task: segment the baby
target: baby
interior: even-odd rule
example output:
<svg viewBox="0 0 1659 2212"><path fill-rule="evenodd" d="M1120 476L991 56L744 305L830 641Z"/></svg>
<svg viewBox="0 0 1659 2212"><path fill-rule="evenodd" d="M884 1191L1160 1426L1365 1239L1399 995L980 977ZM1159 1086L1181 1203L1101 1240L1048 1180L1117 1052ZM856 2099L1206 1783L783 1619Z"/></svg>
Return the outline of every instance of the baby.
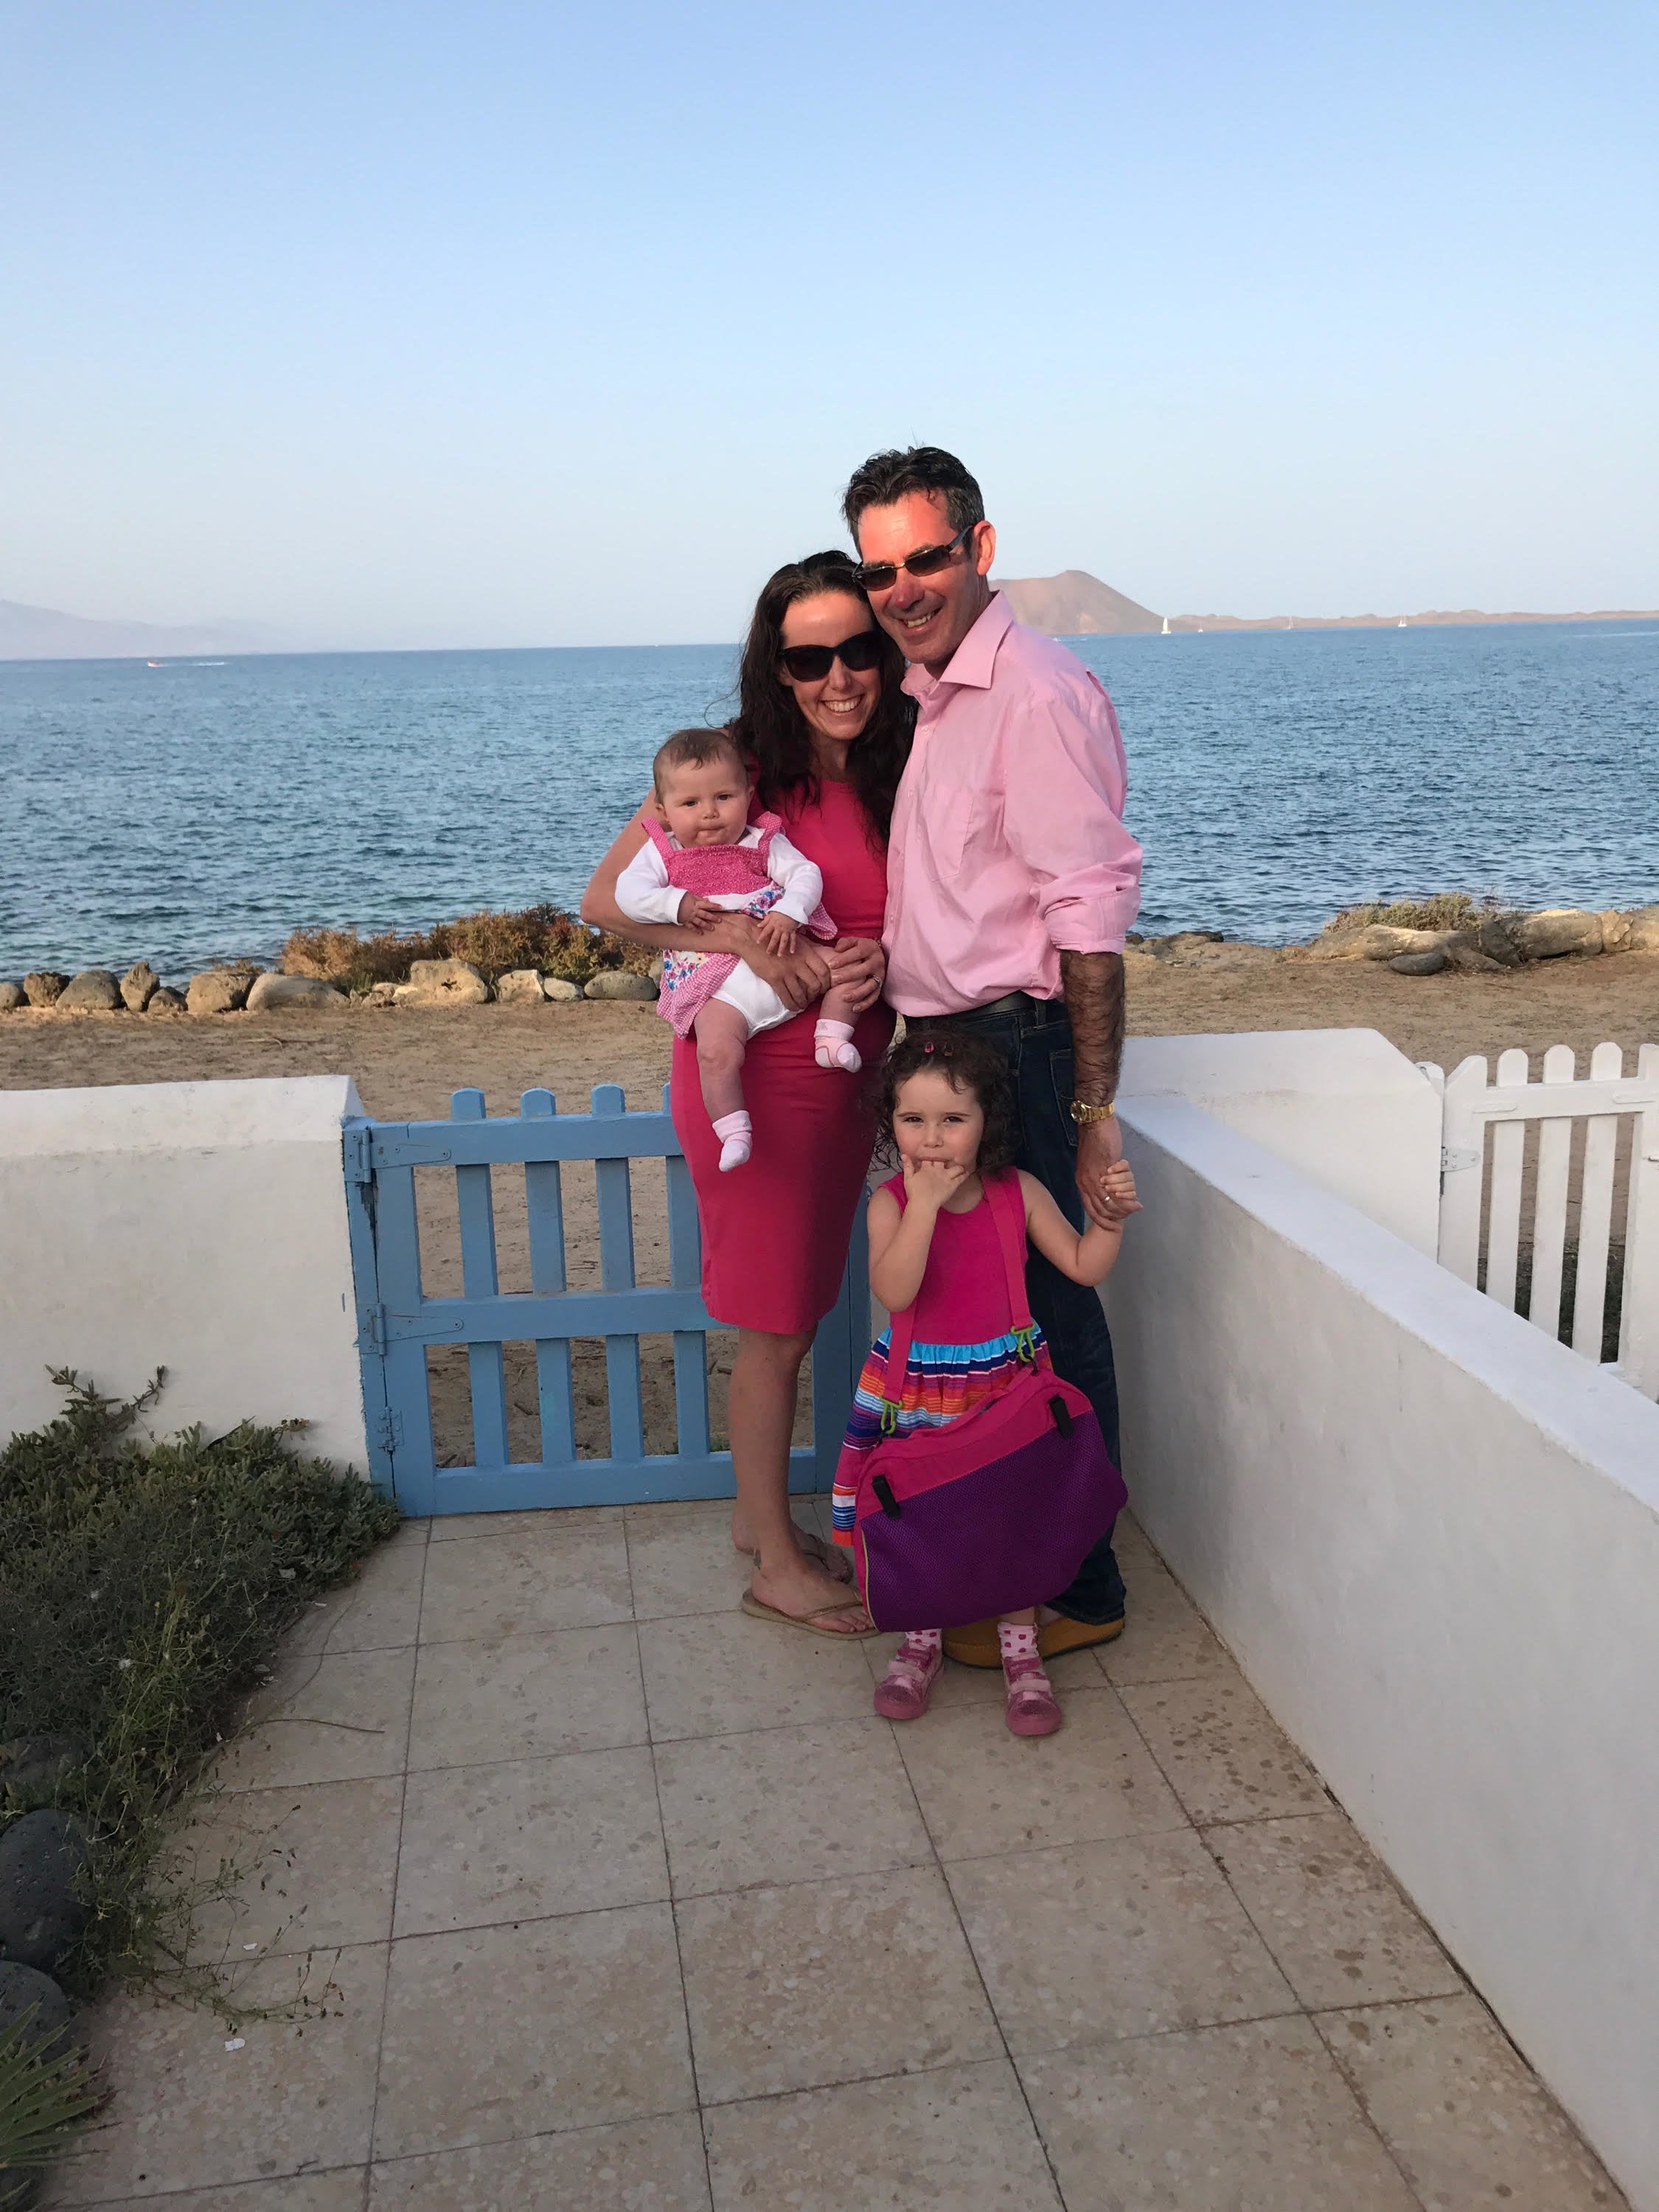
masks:
<svg viewBox="0 0 1659 2212"><path fill-rule="evenodd" d="M764 811L750 823L750 781L743 757L724 730L688 729L675 732L659 750L653 767L655 793L668 826L647 819L647 842L619 875L615 896L623 913L639 922L706 930L726 912L747 912L761 945L777 956L793 953L800 927L821 939L833 939L836 931L822 907L822 873L782 836L780 817ZM744 1104L741 1075L749 1037L793 1018L779 994L734 954L669 951L664 959L659 1010L679 1035L695 1036L704 1103L722 1146L719 1166L723 1173L746 1164L752 1152L752 1123ZM823 999L814 1035L818 1065L856 1073L861 1066L846 994L832 988Z"/></svg>

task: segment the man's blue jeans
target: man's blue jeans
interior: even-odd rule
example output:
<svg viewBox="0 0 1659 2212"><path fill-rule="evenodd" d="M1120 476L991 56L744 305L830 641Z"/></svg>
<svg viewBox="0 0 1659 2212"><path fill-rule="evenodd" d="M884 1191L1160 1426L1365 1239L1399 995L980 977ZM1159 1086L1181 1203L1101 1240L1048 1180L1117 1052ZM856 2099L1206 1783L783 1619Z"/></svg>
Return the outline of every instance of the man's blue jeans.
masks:
<svg viewBox="0 0 1659 2212"><path fill-rule="evenodd" d="M1028 1000L1021 1012L975 1012L948 1017L948 1026L969 1028L998 1047L1008 1061L1020 1130L1017 1164L1042 1181L1073 1225L1081 1230L1085 1218L1075 1182L1076 1127L1068 1112L1073 1092L1073 1048L1070 1025L1062 1002ZM1034 1250L1028 1255L1027 1286L1032 1314L1048 1339L1055 1370L1091 1400L1112 1462L1120 1463L1119 1413L1113 1351L1097 1291L1073 1282ZM1069 1618L1093 1626L1119 1620L1125 1611L1125 1590L1109 1531L1089 1554L1072 1586L1048 1601Z"/></svg>

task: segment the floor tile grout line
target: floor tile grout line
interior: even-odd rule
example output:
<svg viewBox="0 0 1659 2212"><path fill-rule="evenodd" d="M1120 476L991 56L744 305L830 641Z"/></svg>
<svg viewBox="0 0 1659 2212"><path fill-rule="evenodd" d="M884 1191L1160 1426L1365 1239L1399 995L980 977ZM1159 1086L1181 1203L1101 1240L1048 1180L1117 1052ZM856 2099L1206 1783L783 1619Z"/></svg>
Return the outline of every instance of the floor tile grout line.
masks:
<svg viewBox="0 0 1659 2212"><path fill-rule="evenodd" d="M1194 1822L1194 1831L1201 1845L1295 1999L1300 2014L1326 2052L1367 2130L1370 2132L1410 2197L1424 2212L1429 2212L1404 2166L1357 2087L1342 2066L1314 2020L1313 2009L1302 1997L1276 1949L1210 1840L1211 1830ZM1249 1825L1243 1823L1214 1823L1212 1827Z"/></svg>
<svg viewBox="0 0 1659 2212"><path fill-rule="evenodd" d="M416 1619L416 1662L410 1670L396 1844L394 1851L386 1968L375 2043L374 2086L370 2111L368 2148L370 2163L374 2159L384 2075L384 2047L389 2008L404 1826L406 1818L414 1707L419 1670L420 1628L424 1612L425 1580L430 1555L430 1526L423 1549ZM365 2179L365 2203L369 2185Z"/></svg>
<svg viewBox="0 0 1659 2212"><path fill-rule="evenodd" d="M933 1853L933 1862L994 2031L1053 2187L1056 2203L1066 2212L1066 2202L1048 2142L1037 2121L1007 2039L1007 2035L949 1877L949 1874L905 1753L905 1740L900 1732L900 1724L890 1719L887 1724L919 1818Z"/></svg>
<svg viewBox="0 0 1659 2212"><path fill-rule="evenodd" d="M692 2094L695 2103L708 2202L712 2208L714 2195L708 2130L705 2124L696 2040L691 2023L684 1952L677 1906L673 1893L673 1871L654 1742L647 1747L651 1768L663 1859L663 1875L667 1892L667 1909L673 1937ZM644 1661L637 1619L634 1622L636 1660L642 1701L646 1707L647 1731L650 1727L649 1703L645 1686ZM623 1523L623 1541L631 1608L634 1595L630 1540L627 1523Z"/></svg>

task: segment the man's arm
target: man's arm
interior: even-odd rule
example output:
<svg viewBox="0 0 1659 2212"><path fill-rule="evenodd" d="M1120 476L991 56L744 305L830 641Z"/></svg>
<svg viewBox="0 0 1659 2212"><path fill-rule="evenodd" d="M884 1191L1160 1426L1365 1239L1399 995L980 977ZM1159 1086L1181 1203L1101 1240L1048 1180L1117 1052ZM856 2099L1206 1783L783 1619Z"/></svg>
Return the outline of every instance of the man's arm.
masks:
<svg viewBox="0 0 1659 2212"><path fill-rule="evenodd" d="M1073 1036L1074 1097L1082 1105L1105 1105L1115 1100L1121 1072L1125 1015L1124 966L1120 953L1060 951L1062 989ZM1087 1217L1103 1229L1115 1228L1123 1218L1108 1192L1105 1176L1122 1153L1121 1133L1115 1115L1079 1125L1076 1181Z"/></svg>

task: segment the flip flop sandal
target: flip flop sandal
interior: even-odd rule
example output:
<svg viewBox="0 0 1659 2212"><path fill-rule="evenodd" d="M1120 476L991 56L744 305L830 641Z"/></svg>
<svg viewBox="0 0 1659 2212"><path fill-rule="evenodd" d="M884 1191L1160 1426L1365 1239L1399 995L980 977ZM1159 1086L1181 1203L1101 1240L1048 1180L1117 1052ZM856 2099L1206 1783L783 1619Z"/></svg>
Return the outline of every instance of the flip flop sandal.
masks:
<svg viewBox="0 0 1659 2212"><path fill-rule="evenodd" d="M843 1604L826 1604L814 1607L807 1616L794 1616L767 1605L746 1590L741 1601L741 1610L750 1617L781 1624L792 1629L838 1641L853 1641L880 1632L871 1625L861 1629L842 1630L817 1626L817 1621L842 1613L864 1611L862 1601L855 1599Z"/></svg>

